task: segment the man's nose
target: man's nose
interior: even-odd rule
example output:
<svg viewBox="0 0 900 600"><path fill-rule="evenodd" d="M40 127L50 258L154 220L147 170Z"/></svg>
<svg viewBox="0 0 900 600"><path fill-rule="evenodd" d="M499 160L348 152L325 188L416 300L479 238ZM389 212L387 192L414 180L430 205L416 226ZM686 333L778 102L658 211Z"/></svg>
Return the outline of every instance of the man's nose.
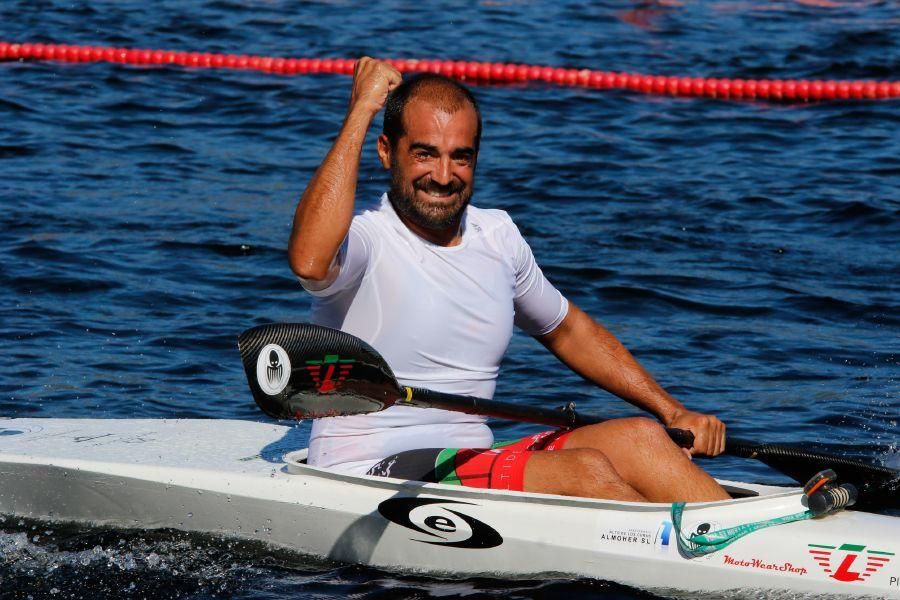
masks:
<svg viewBox="0 0 900 600"><path fill-rule="evenodd" d="M440 185L448 185L452 179L452 162L449 157L441 157L437 162L434 170L432 174L432 180Z"/></svg>

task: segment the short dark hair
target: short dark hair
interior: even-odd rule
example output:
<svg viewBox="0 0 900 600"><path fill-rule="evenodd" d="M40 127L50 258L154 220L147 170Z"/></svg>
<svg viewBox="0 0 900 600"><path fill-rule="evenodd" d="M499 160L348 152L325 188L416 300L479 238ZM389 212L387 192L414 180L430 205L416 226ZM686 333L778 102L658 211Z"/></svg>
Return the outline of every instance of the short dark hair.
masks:
<svg viewBox="0 0 900 600"><path fill-rule="evenodd" d="M392 91L388 97L385 108L382 132L387 138L393 148L397 142L406 133L403 122L403 115L407 102L423 94L429 101L436 101L437 106L453 111L457 110L462 102L468 102L474 109L477 119L475 146L476 152L479 148L482 129L482 120L479 106L474 96L468 88L450 77L433 73L419 73L405 80Z"/></svg>

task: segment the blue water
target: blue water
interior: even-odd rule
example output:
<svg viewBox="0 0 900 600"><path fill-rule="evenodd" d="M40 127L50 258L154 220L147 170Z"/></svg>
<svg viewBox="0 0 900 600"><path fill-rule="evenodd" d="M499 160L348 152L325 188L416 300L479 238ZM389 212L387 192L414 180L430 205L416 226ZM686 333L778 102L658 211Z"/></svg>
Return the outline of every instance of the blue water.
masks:
<svg viewBox="0 0 900 600"><path fill-rule="evenodd" d="M566 295L616 333L664 385L693 408L715 413L742 437L775 442L807 441L897 467L900 411L900 105L897 101L800 105L718 102L530 85L476 87L486 120L474 203L511 212L547 273ZM287 269L285 247L295 202L337 131L347 101L349 79L342 76L285 77L230 71L134 68L106 64L0 63L0 344L0 417L202 417L264 420L248 393L234 343L237 333L260 322L304 319L310 303ZM502 0L445 3L235 2L7 0L0 5L0 39L303 56L373 55L497 61L716 77L896 78L900 67L900 7L891 1L847 1L830 8L760 0L561 2ZM386 597L645 597L641 592L597 582L439 581L277 555L270 549L178 534L56 529L8 520L0 524L0 598L201 597ZM617 416L634 410L568 373L539 344L517 333L503 368L497 397L551 407L573 398L581 410ZM716 474L759 481L785 481L755 461L721 458L703 463ZM359 188L360 207L375 200L387 183L375 159L373 133L364 156ZM496 423L501 438L533 431L526 425Z"/></svg>

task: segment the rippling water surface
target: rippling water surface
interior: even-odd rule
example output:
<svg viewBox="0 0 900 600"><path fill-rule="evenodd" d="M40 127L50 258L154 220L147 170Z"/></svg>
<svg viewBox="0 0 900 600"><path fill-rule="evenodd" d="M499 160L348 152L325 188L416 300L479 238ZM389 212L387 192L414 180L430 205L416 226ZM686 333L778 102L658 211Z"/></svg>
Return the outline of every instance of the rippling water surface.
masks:
<svg viewBox="0 0 900 600"><path fill-rule="evenodd" d="M897 101L785 106L670 98L533 85L476 87L486 117L475 204L510 211L551 279L573 300L619 335L661 382L694 408L716 413L744 437L769 441L811 441L897 466L900 330L900 113ZM349 79L342 76L283 77L227 71L135 68L106 64L0 63L0 342L0 416L261 418L247 392L235 347L235 334L259 322L304 319L310 302L288 272L284 251L295 202L337 131L347 101ZM900 67L900 7L889 1L834 1L832 8L788 1L576 2L493 1L436 3L386 2L76 2L19 0L0 3L0 39L299 56L392 56L534 63L691 76L813 78L896 78ZM8 519L0 524L0 597L363 597L646 597L640 592L598 582L469 580L453 582L401 576L277 554L264 547L178 534L52 528ZM502 372L497 397L538 405L565 394L586 411L623 416L633 409L569 375L535 342L517 333ZM359 187L360 206L375 201L387 182L375 159L373 134L365 153ZM718 475L778 482L782 477L751 461L723 458L704 463ZM525 425L496 423L501 436L532 431Z"/></svg>

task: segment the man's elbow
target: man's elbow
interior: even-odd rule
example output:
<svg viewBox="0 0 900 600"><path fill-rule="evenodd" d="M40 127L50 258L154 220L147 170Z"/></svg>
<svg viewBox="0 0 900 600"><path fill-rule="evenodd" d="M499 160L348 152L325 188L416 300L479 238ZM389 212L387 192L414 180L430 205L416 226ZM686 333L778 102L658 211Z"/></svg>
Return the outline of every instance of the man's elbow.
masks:
<svg viewBox="0 0 900 600"><path fill-rule="evenodd" d="M330 271L330 262L318 260L314 257L297 256L294 254L289 254L289 264L291 269L296 276L305 281L316 282L323 282L328 278Z"/></svg>

